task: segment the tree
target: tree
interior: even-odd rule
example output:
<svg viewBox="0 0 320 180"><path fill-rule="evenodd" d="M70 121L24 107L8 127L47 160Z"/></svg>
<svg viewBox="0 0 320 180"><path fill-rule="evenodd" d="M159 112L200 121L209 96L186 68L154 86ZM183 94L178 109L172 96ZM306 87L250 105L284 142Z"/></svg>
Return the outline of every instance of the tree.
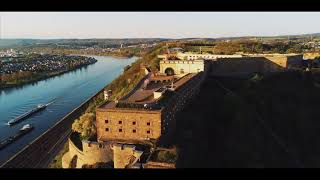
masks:
<svg viewBox="0 0 320 180"><path fill-rule="evenodd" d="M86 113L83 115L72 124L72 130L77 132L80 133L81 137L81 139L88 140L96 136L96 131L95 118L95 114L93 113Z"/></svg>

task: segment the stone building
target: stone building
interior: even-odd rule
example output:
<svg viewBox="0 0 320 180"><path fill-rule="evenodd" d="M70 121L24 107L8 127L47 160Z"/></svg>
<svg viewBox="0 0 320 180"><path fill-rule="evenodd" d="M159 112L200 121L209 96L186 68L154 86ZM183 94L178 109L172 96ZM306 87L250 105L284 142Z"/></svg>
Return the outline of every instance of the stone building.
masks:
<svg viewBox="0 0 320 180"><path fill-rule="evenodd" d="M161 133L161 110L153 110L137 109L137 110L130 108L98 108L96 112L97 116L97 135L98 141L104 141L112 139L123 139L128 140L132 139L137 140L135 139L141 140L156 139L160 137Z"/></svg>
<svg viewBox="0 0 320 180"><path fill-rule="evenodd" d="M203 71L204 71L205 65L205 64L204 60L192 60L188 61L184 60L161 60L160 63L160 72L169 76L172 75L180 76L180 77L185 75L189 73L197 73Z"/></svg>
<svg viewBox="0 0 320 180"><path fill-rule="evenodd" d="M131 96L117 103L113 102L109 102L101 106L96 109L97 134L97 138L99 142L114 140L123 140L130 141L135 140L139 141L158 140L162 135L164 139L166 134L168 136L175 125L174 118L175 114L182 109L187 102L191 100L193 96L197 93L203 78L202 78L205 74L203 72L197 73L189 74L180 78L173 82L171 88L167 88L165 84L158 83L149 85L156 87L150 90L143 90L138 88ZM162 88L165 92L158 97L155 97L155 92Z"/></svg>

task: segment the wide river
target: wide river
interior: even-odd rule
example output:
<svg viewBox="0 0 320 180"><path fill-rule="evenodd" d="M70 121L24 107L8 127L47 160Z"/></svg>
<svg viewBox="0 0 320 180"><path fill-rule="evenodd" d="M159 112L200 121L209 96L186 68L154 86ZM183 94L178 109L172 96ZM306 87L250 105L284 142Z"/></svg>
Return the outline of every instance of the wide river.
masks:
<svg viewBox="0 0 320 180"><path fill-rule="evenodd" d="M21 87L8 89L4 90L0 90L0 140L15 134L25 124L30 123L34 125L35 129L0 151L0 164L4 163L8 159L51 127L59 120L70 112L79 105L104 87L123 72L123 68L135 61L138 57L126 58L118 58L106 56L91 56L98 60L96 63L67 73L31 84L25 85ZM53 100L55 100L46 109L35 114L29 118L11 127L7 125L8 121L34 108L36 105L48 103Z"/></svg>

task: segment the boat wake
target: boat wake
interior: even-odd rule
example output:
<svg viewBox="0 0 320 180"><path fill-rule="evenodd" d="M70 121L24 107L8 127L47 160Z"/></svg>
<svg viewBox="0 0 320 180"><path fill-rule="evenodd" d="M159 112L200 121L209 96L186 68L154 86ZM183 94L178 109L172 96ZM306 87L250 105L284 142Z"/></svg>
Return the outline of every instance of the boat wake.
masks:
<svg viewBox="0 0 320 180"><path fill-rule="evenodd" d="M50 101L50 102L45 105L48 106L54 103L58 98L54 98L54 99Z"/></svg>

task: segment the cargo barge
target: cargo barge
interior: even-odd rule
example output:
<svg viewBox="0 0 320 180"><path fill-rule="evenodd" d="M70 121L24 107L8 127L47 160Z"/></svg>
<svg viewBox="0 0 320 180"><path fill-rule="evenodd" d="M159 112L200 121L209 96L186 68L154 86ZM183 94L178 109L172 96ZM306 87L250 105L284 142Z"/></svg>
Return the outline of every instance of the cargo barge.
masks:
<svg viewBox="0 0 320 180"><path fill-rule="evenodd" d="M34 127L30 124L27 124L25 125L18 131L16 135L12 136L9 137L5 139L0 142L0 150L1 150L18 139L23 136L29 132L33 130Z"/></svg>
<svg viewBox="0 0 320 180"><path fill-rule="evenodd" d="M33 114L45 109L48 105L49 104L41 104L39 105L35 108L27 112L20 116L16 117L16 118L9 121L8 124L10 126L11 126L20 122L24 120L33 115Z"/></svg>

